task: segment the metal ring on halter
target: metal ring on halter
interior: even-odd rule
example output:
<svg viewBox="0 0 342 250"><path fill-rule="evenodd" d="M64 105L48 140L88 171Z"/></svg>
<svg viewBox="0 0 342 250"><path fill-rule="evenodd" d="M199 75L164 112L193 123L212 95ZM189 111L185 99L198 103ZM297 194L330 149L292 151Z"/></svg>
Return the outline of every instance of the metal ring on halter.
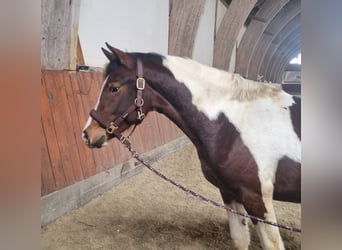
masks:
<svg viewBox="0 0 342 250"><path fill-rule="evenodd" d="M134 101L135 105L138 107L142 107L144 104L144 100L141 98L136 98Z"/></svg>

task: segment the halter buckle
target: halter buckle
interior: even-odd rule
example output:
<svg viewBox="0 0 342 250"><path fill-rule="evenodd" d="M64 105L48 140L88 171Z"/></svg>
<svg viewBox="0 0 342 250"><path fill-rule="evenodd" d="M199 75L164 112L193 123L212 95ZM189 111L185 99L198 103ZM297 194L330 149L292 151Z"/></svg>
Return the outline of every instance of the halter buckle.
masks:
<svg viewBox="0 0 342 250"><path fill-rule="evenodd" d="M144 90L145 86L145 79L141 77L138 77L136 83L136 88L139 90Z"/></svg>
<svg viewBox="0 0 342 250"><path fill-rule="evenodd" d="M115 130L119 129L117 128L119 127L115 125L114 122L111 122L106 129L106 132L109 134L113 134Z"/></svg>

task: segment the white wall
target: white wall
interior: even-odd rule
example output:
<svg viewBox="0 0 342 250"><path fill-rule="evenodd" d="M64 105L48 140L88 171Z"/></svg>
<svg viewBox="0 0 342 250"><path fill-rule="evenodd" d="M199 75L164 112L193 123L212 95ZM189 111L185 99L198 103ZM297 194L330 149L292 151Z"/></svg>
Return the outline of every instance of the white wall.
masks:
<svg viewBox="0 0 342 250"><path fill-rule="evenodd" d="M215 16L216 0L206 0L204 11L199 22L198 30L195 38L193 51L192 58L197 61L204 64L212 66L213 60L214 37L215 31Z"/></svg>
<svg viewBox="0 0 342 250"><path fill-rule="evenodd" d="M246 32L246 27L244 26L243 25L237 37L237 40L233 49L230 61L230 63L228 71L231 72L235 72L236 59L236 55L237 49L245 32Z"/></svg>
<svg viewBox="0 0 342 250"><path fill-rule="evenodd" d="M97 67L103 67L107 60L101 51L101 47L105 47L105 41L117 48L131 52L137 51L142 52L155 52L163 54L167 54L168 48L169 0L81 0L79 27L79 35L85 61L86 65Z"/></svg>

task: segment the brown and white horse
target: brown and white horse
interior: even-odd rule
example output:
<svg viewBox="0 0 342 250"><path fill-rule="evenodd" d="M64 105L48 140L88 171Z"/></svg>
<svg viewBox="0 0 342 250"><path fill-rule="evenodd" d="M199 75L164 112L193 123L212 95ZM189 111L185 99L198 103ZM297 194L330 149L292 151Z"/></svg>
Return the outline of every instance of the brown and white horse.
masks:
<svg viewBox="0 0 342 250"><path fill-rule="evenodd" d="M89 147L101 147L114 137L119 137L121 133L132 125L141 123L144 116L153 110L164 114L171 120L191 139L197 150L204 176L219 189L225 204L236 210L276 222L273 199L282 201L301 202L301 105L300 100L284 92L279 84L270 84L251 81L243 78L237 74L230 73L200 64L192 60L173 56L165 56L149 53L126 53L107 45L110 51L102 49L109 61L106 71L106 77L97 103L83 130L83 138ZM232 238L236 249L248 249L250 238L248 224L243 217L229 213L229 223ZM263 249L285 249L278 228L254 221Z"/></svg>

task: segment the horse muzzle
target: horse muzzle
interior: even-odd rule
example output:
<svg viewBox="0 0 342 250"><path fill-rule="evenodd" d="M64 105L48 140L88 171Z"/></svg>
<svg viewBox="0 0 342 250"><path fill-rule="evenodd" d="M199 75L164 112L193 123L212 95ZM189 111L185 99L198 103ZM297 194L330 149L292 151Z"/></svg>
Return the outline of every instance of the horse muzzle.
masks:
<svg viewBox="0 0 342 250"><path fill-rule="evenodd" d="M82 136L83 140L84 140L86 145L90 148L100 148L107 145L107 138L106 134L98 129L97 130L92 132L90 129L87 129L83 131Z"/></svg>

